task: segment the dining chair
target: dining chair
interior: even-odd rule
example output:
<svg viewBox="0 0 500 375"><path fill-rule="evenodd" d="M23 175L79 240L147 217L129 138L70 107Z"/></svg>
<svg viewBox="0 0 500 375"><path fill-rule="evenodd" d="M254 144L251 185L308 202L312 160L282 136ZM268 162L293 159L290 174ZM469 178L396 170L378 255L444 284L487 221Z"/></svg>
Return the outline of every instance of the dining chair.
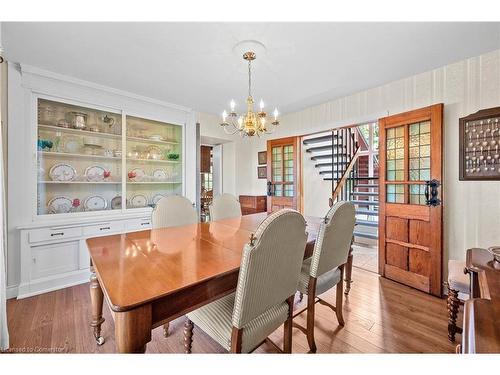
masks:
<svg viewBox="0 0 500 375"><path fill-rule="evenodd" d="M186 197L174 195L161 198L156 205L152 213L152 228L155 229L160 228L180 226L194 224L198 222L198 215L191 202Z"/></svg>
<svg viewBox="0 0 500 375"><path fill-rule="evenodd" d="M307 295L307 306L293 315L294 318L307 310L307 324L305 328L294 322L293 326L306 334L310 350L313 354L317 350L314 337L315 304L319 303L332 309L336 314L337 319L340 325L344 326L344 320L342 315L344 266L347 261L353 235L355 220L355 207L351 202L341 201L331 207L320 226L312 256L303 262L299 279L298 292ZM336 285L336 306L332 305L318 296L333 288Z"/></svg>
<svg viewBox="0 0 500 375"><path fill-rule="evenodd" d="M464 301L469 298L470 290L470 278L465 269L465 262L457 260L449 260L448 265L448 295L447 299L448 319L448 337L449 341L454 342L456 333L462 334L462 328L457 326L456 322L460 306L464 304Z"/></svg>
<svg viewBox="0 0 500 375"><path fill-rule="evenodd" d="M235 196L226 193L215 197L214 198L211 205L209 207L210 217L211 221L215 221L230 218L238 217L242 216L241 207L239 202Z"/></svg>
<svg viewBox="0 0 500 375"><path fill-rule="evenodd" d="M233 353L252 352L266 340L279 351L291 354L293 299L298 283L307 237L305 220L301 214L291 209L284 209L271 214L261 223L255 234L250 235L250 242L244 246L236 291L187 314L184 332L185 352L190 354L192 346L194 325L204 331L227 350ZM282 324L284 325L284 341L282 350L267 337Z"/></svg>
<svg viewBox="0 0 500 375"><path fill-rule="evenodd" d="M187 225L196 224L198 221L198 215L191 202L186 197L174 195L161 198L156 205L152 213L152 228L154 229ZM164 336L168 338L169 332L169 321L163 325Z"/></svg>

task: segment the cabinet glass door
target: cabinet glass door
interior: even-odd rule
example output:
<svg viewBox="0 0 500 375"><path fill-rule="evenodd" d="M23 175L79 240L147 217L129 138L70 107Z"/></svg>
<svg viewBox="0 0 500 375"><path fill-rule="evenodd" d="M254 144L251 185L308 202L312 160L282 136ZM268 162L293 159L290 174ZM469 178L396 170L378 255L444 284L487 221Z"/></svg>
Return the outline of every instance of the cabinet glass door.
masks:
<svg viewBox="0 0 500 375"><path fill-rule="evenodd" d="M38 215L91 211L100 211L121 208L122 153L121 114L72 105L38 98L37 105L37 209Z"/></svg>
<svg viewBox="0 0 500 375"><path fill-rule="evenodd" d="M140 208L149 206L153 207L163 196L182 194L182 126L170 124L135 117L126 116L126 169L127 208Z"/></svg>

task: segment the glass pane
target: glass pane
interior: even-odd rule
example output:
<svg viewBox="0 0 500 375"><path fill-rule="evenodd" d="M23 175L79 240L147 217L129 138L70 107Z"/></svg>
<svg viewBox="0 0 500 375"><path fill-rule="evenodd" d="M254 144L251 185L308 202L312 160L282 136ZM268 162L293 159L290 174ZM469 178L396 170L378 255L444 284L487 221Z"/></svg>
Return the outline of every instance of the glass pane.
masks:
<svg viewBox="0 0 500 375"><path fill-rule="evenodd" d="M279 197L283 195L282 186L281 184L275 184L274 187L274 195Z"/></svg>
<svg viewBox="0 0 500 375"><path fill-rule="evenodd" d="M386 202L391 203L405 203L404 201L404 197L405 185L401 184L387 184L386 187Z"/></svg>
<svg viewBox="0 0 500 375"><path fill-rule="evenodd" d="M104 111L42 99L38 99L37 106L37 146L37 210L38 215L55 214L90 211L101 211L113 209L121 209L122 197L121 183L122 175L122 133L121 114Z"/></svg>
<svg viewBox="0 0 500 375"><path fill-rule="evenodd" d="M127 207L132 209L155 205L163 196L182 195L182 127L176 125L130 116L126 116L126 164L127 198L126 203ZM210 188L212 182L208 182L206 187ZM206 194L211 194L207 190Z"/></svg>
<svg viewBox="0 0 500 375"><path fill-rule="evenodd" d="M413 124L410 125L410 135L409 171L409 180L416 181L428 180L430 175L430 136L429 129L430 131L429 121L421 123ZM410 201L420 202L419 196L410 197Z"/></svg>
<svg viewBox="0 0 500 375"><path fill-rule="evenodd" d="M414 184L410 185L410 204L422 205L426 205L425 192L425 185L421 185Z"/></svg>
<svg viewBox="0 0 500 375"><path fill-rule="evenodd" d="M275 182L279 182L283 181L282 158L282 152L283 148L280 146L276 146L272 148L272 180Z"/></svg>
<svg viewBox="0 0 500 375"><path fill-rule="evenodd" d="M386 179L390 181L399 180L404 180L404 156L405 152L404 137L404 126L400 126L396 128L390 128L386 130L387 141L388 147L386 155ZM398 199L395 196L394 199Z"/></svg>
<svg viewBox="0 0 500 375"><path fill-rule="evenodd" d="M288 197L292 197L294 196L293 185L291 184L286 184L288 185L284 185L285 190L284 191L284 196Z"/></svg>

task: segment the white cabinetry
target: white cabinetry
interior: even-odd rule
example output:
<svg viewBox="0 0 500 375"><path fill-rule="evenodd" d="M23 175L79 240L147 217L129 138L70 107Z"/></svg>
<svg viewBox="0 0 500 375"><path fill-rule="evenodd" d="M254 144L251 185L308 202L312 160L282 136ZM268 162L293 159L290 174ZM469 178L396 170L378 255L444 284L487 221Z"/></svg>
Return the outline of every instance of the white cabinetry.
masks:
<svg viewBox="0 0 500 375"><path fill-rule="evenodd" d="M194 201L196 188L196 132L193 112L188 108L170 104L21 65L19 72L13 71L9 91L9 171L9 265L8 274L10 287L13 279L18 286L18 298L21 298L89 281L89 258L86 238L150 229L151 225L151 211L156 201L165 195L180 194Z"/></svg>

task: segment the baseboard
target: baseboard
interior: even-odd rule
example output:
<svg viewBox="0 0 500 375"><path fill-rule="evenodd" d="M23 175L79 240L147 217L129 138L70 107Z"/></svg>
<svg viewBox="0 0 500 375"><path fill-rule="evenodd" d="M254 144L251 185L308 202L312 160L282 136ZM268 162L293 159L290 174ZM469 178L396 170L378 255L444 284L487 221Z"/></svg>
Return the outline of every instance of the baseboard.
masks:
<svg viewBox="0 0 500 375"><path fill-rule="evenodd" d="M18 285L13 285L15 286L8 286L6 289L6 298L9 299L16 298L18 294Z"/></svg>
<svg viewBox="0 0 500 375"><path fill-rule="evenodd" d="M20 299L57 290L88 282L89 280L90 273L89 269L84 269L54 276L33 280L29 283L19 285L18 289L17 298Z"/></svg>

